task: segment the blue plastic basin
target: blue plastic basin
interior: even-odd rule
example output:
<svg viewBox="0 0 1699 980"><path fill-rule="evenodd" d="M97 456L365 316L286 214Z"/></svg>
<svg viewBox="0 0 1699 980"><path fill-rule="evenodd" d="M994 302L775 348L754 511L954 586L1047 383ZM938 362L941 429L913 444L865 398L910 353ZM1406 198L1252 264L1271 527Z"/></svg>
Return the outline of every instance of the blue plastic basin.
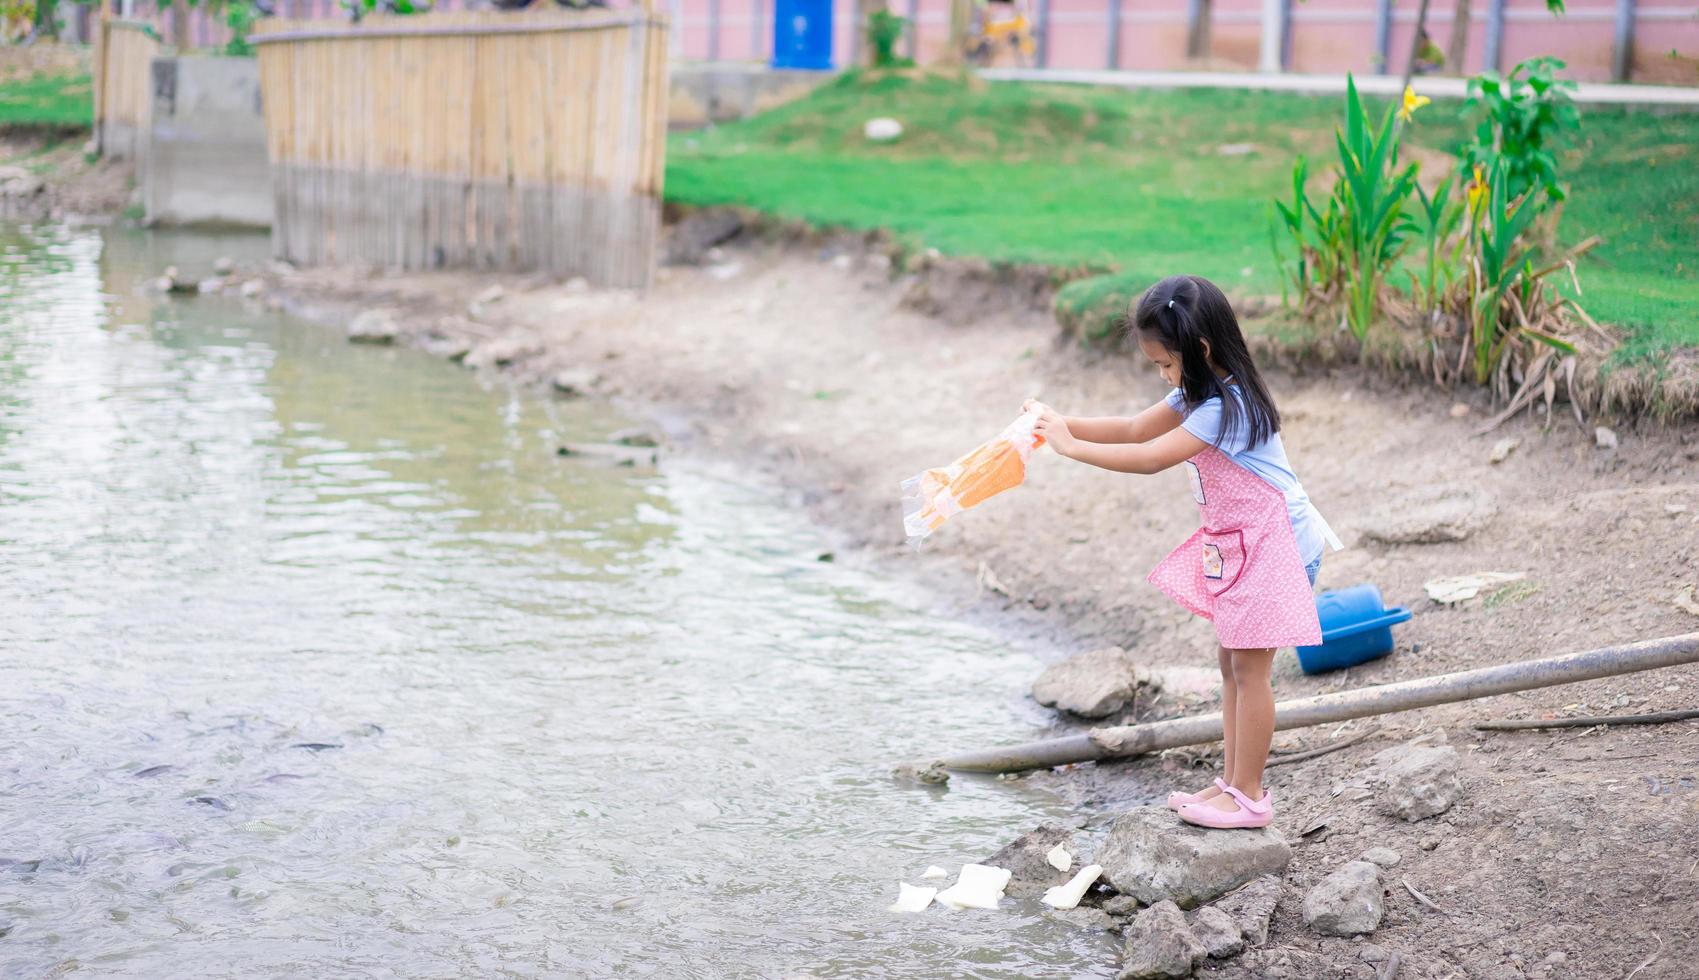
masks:
<svg viewBox="0 0 1699 980"><path fill-rule="evenodd" d="M1363 584L1340 590L1324 592L1316 599L1323 640L1320 645L1300 647L1296 651L1302 671L1311 674L1349 667L1386 655L1393 650L1392 625L1410 620L1412 613L1405 606L1386 610L1379 588L1372 584Z"/></svg>

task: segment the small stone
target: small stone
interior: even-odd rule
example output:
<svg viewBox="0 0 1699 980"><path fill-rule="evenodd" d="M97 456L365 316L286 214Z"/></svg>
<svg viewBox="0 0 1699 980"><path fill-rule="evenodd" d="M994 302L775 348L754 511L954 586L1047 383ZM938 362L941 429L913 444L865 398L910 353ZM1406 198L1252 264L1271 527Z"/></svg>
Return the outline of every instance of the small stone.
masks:
<svg viewBox="0 0 1699 980"><path fill-rule="evenodd" d="M895 780L916 782L923 784L938 785L947 783L951 776L941 760L936 761L903 763L893 768L892 776Z"/></svg>
<svg viewBox="0 0 1699 980"><path fill-rule="evenodd" d="M1282 872L1291 860L1291 848L1274 827L1228 832L1200 828L1181 822L1173 812L1162 806L1145 806L1126 811L1113 822L1092 862L1103 866L1106 879L1115 890L1150 905L1167 900L1189 909L1210 901L1257 877Z"/></svg>
<svg viewBox="0 0 1699 980"><path fill-rule="evenodd" d="M1190 916L1190 929L1211 958L1226 958L1236 955L1243 950L1245 944L1241 931L1233 917L1215 906L1204 906Z"/></svg>
<svg viewBox="0 0 1699 980"><path fill-rule="evenodd" d="M1143 906L1137 899L1126 895L1115 895L1102 903L1101 907L1106 913L1116 917L1129 917L1135 915Z"/></svg>
<svg viewBox="0 0 1699 980"><path fill-rule="evenodd" d="M1043 825L1018 838L981 863L1009 870L1012 874L1004 893L1013 897L1039 896L1051 887L1066 883L1071 876L1055 868L1048 860L1049 851L1060 845L1070 852L1078 852L1071 830L1055 825Z"/></svg>
<svg viewBox="0 0 1699 980"><path fill-rule="evenodd" d="M1396 867L1401 861L1401 855L1397 851L1384 847L1373 847L1363 853L1360 859L1384 868Z"/></svg>
<svg viewBox="0 0 1699 980"><path fill-rule="evenodd" d="M235 271L236 264L234 260L227 256L221 256L214 261L212 267L215 274L219 276L227 276L231 274Z"/></svg>
<svg viewBox="0 0 1699 980"><path fill-rule="evenodd" d="M1194 968L1208 956L1206 949L1192 933L1181 910L1172 901L1162 901L1143 911L1124 930L1126 940L1119 980L1154 980L1158 978L1182 978L1190 975Z"/></svg>
<svg viewBox="0 0 1699 980"><path fill-rule="evenodd" d="M1613 430L1607 427L1600 426L1595 428L1595 440L1598 448L1608 450L1618 448L1618 439Z"/></svg>
<svg viewBox="0 0 1699 980"><path fill-rule="evenodd" d="M399 329L396 323L394 311L386 308L374 308L363 311L356 316L348 328L350 342L384 345L392 344L397 336Z"/></svg>
<svg viewBox="0 0 1699 980"><path fill-rule="evenodd" d="M197 282L195 289L199 294L208 295L220 293L223 289L225 284L223 280L219 278L208 278Z"/></svg>
<svg viewBox="0 0 1699 980"><path fill-rule="evenodd" d="M1218 154L1225 156L1244 156L1254 153L1257 148L1254 143L1239 142L1222 144L1217 147Z"/></svg>
<svg viewBox="0 0 1699 980"><path fill-rule="evenodd" d="M590 288L587 278L580 276L575 276L568 279L564 285L564 289L570 293L580 293L587 292Z"/></svg>
<svg viewBox="0 0 1699 980"><path fill-rule="evenodd" d="M42 178L21 167L13 166L0 166L0 195L7 198L22 199L35 197L45 191L46 183Z"/></svg>
<svg viewBox="0 0 1699 980"><path fill-rule="evenodd" d="M874 142L889 142L899 138L903 132L903 126L898 120L887 117L877 117L866 121L863 128L864 136L867 140Z"/></svg>
<svg viewBox="0 0 1699 980"><path fill-rule="evenodd" d="M1076 908L1067 910L1048 909L1044 913L1045 917L1083 930L1112 931L1120 927L1118 922L1109 915L1099 909L1085 908Z"/></svg>
<svg viewBox="0 0 1699 980"><path fill-rule="evenodd" d="M1377 929L1384 914L1379 869L1376 865L1363 861L1352 861L1326 877L1306 894L1303 905L1303 919L1312 929L1324 935L1345 936L1365 934Z"/></svg>
<svg viewBox="0 0 1699 980"><path fill-rule="evenodd" d="M830 259L830 265L835 269L841 271L847 271L853 267L853 259L847 254L839 254Z"/></svg>
<svg viewBox="0 0 1699 980"><path fill-rule="evenodd" d="M1497 441L1489 454L1489 464L1499 464L1509 457L1519 445L1519 440L1512 438L1505 438Z"/></svg>
<svg viewBox="0 0 1699 980"><path fill-rule="evenodd" d="M1543 958L1542 962L1548 965L1559 965L1567 962L1569 958L1565 952L1561 951L1552 951Z"/></svg>
<svg viewBox="0 0 1699 980"><path fill-rule="evenodd" d="M1140 674L1135 659L1121 647L1110 647L1077 655L1045 669L1033 685L1033 697L1041 704L1088 718L1102 718L1120 710L1134 699Z"/></svg>
<svg viewBox="0 0 1699 980"><path fill-rule="evenodd" d="M1219 899L1212 906L1232 916L1248 947L1254 948L1266 943L1273 915L1286 887L1278 876L1268 875L1254 880Z"/></svg>
<svg viewBox="0 0 1699 980"><path fill-rule="evenodd" d="M256 298L263 294L265 290L264 283L259 279L245 281L241 286L239 292L242 297L248 299Z"/></svg>
<svg viewBox="0 0 1699 980"><path fill-rule="evenodd" d="M1386 961L1390 955L1385 948L1373 943L1364 943L1359 947L1358 956L1364 963L1380 963Z"/></svg>
<svg viewBox="0 0 1699 980"><path fill-rule="evenodd" d="M559 370L550 380L555 391L564 397L573 398L584 397L592 393L600 382L600 376L595 370L583 368Z"/></svg>
<svg viewBox="0 0 1699 980"><path fill-rule="evenodd" d="M1463 789L1459 775L1460 760L1456 750L1447 745L1407 745L1386 749L1371 758L1369 778L1377 790L1377 810L1411 822L1429 818L1449 810L1462 795Z"/></svg>
<svg viewBox="0 0 1699 980"><path fill-rule="evenodd" d="M619 445L643 448L654 448L659 446L659 439L654 433L647 429L640 427L634 427L616 431L608 436L608 441Z"/></svg>
<svg viewBox="0 0 1699 980"><path fill-rule="evenodd" d="M474 296L472 303L481 306L489 305L501 301L505 296L505 289L499 284L493 284Z"/></svg>
<svg viewBox="0 0 1699 980"><path fill-rule="evenodd" d="M1452 405L1449 411L1449 415L1453 418L1463 418L1470 414L1471 408L1468 404L1459 402Z"/></svg>

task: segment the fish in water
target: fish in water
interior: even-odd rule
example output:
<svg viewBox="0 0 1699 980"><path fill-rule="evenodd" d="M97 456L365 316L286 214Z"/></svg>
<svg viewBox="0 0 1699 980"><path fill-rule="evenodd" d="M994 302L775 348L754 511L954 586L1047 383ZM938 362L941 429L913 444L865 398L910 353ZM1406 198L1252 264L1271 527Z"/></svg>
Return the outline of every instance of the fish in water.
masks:
<svg viewBox="0 0 1699 980"><path fill-rule="evenodd" d="M137 771L132 775L136 778L147 778L158 775L174 769L174 766L166 764L153 766Z"/></svg>
<svg viewBox="0 0 1699 980"><path fill-rule="evenodd" d="M343 748L343 745L336 743L312 742L305 742L303 743L296 743L290 747L306 749L315 752L331 749L338 749Z"/></svg>
<svg viewBox="0 0 1699 980"><path fill-rule="evenodd" d="M300 775L291 773L277 773L265 778L265 782L272 783L277 783L306 778Z"/></svg>
<svg viewBox="0 0 1699 980"><path fill-rule="evenodd" d="M0 870L11 871L21 873L31 873L37 870L42 862L38 859L21 859L0 857Z"/></svg>
<svg viewBox="0 0 1699 980"><path fill-rule="evenodd" d="M194 798L194 802L200 803L222 811L229 811L232 809L230 805L221 799L210 796L200 796Z"/></svg>

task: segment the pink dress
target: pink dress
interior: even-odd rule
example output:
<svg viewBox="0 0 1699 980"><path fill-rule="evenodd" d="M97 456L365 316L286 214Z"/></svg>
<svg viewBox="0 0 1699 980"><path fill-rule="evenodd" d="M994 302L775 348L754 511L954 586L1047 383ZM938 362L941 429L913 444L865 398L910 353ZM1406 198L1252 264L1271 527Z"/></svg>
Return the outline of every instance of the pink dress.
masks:
<svg viewBox="0 0 1699 980"><path fill-rule="evenodd" d="M1220 644L1227 649L1261 649L1320 644L1321 632L1312 590L1299 551L1283 493L1215 448L1207 447L1185 463L1203 526L1150 573L1148 580L1188 610L1214 622Z"/></svg>

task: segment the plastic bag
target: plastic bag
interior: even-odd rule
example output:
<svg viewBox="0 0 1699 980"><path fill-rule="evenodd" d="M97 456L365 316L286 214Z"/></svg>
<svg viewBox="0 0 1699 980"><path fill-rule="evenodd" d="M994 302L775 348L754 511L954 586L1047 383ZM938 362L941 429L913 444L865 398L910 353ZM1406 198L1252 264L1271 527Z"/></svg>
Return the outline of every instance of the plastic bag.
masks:
<svg viewBox="0 0 1699 980"><path fill-rule="evenodd" d="M951 517L1024 482L1027 460L1044 441L1033 432L1039 414L1032 412L1023 415L992 439L945 467L927 470L902 482L902 507L904 527L910 544L918 544Z"/></svg>

